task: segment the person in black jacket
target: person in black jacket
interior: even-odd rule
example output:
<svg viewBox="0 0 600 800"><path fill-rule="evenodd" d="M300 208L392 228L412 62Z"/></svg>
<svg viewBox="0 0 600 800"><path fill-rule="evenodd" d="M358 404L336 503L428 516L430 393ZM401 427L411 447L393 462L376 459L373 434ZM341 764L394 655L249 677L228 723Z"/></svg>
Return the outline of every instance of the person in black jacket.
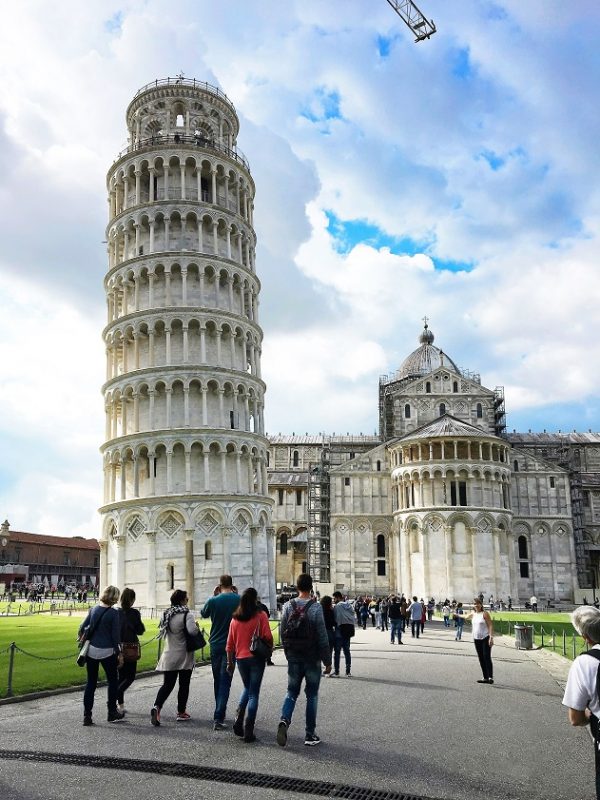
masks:
<svg viewBox="0 0 600 800"><path fill-rule="evenodd" d="M120 614L121 624L121 642L140 645L138 637L146 631L139 610L132 608L136 598L134 590L125 587L121 595L121 610ZM137 660L128 660L126 655L120 667L118 675L119 679L118 690L118 709L121 713L125 713L124 702L124 693L131 685L135 679L137 667Z"/></svg>

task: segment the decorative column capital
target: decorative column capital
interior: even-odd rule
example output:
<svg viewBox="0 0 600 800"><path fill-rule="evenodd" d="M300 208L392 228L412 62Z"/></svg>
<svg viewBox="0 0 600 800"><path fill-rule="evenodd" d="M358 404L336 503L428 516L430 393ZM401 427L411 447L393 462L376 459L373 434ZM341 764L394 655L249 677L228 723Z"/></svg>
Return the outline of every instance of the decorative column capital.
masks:
<svg viewBox="0 0 600 800"><path fill-rule="evenodd" d="M147 530L146 532L145 530L145 535L149 544L152 544L156 542L157 531L153 530Z"/></svg>

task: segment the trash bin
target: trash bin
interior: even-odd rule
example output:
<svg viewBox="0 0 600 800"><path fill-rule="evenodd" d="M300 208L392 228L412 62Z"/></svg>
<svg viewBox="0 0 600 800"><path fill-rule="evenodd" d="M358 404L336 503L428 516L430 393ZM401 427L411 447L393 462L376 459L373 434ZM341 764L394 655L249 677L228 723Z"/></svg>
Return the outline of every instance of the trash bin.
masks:
<svg viewBox="0 0 600 800"><path fill-rule="evenodd" d="M517 649L522 649L529 650L533 649L533 625L514 625L515 641L515 645Z"/></svg>

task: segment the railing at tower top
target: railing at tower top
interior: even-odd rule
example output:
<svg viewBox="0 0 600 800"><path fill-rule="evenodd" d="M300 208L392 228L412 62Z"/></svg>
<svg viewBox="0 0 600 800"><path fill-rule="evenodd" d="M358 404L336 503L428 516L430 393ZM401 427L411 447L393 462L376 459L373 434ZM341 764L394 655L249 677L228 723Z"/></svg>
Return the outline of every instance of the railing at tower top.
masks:
<svg viewBox="0 0 600 800"><path fill-rule="evenodd" d="M195 79L187 79L183 77L178 77L172 78L168 77L164 79L158 79L143 86L137 91L133 99L134 100L141 94L151 89L166 86L174 86L185 87L204 90L218 97L223 99L233 106L233 104L226 94L217 87L205 82L199 81Z"/></svg>
<svg viewBox="0 0 600 800"><path fill-rule="evenodd" d="M177 132L166 134L160 133L139 140L120 151L112 163L115 163L128 154L142 150L146 148L150 148L166 144L172 144L176 145L189 144L196 148L201 148L204 150L211 150L224 154L243 165L248 172L250 172L250 166L244 154L237 150L234 150L221 143L206 138L198 134L187 134Z"/></svg>

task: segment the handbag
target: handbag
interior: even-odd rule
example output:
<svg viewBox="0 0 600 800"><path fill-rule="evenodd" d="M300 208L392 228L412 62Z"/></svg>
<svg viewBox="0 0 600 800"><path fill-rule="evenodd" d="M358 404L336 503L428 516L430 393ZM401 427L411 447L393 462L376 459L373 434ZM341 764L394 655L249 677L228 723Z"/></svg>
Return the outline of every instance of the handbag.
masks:
<svg viewBox="0 0 600 800"><path fill-rule="evenodd" d="M88 651L90 646L90 640L86 639L81 647L81 648L77 657L76 662L79 667L83 667L86 663Z"/></svg>
<svg viewBox="0 0 600 800"><path fill-rule="evenodd" d="M272 655L273 649L269 642L259 635L259 626L258 624L252 636L249 649L255 657L266 661L270 659Z"/></svg>
<svg viewBox="0 0 600 800"><path fill-rule="evenodd" d="M82 667L86 664L87 656L92 638L101 620L108 608L102 609L102 611L94 625L89 625L83 632L79 640L79 653L77 657L76 662L79 667Z"/></svg>
<svg viewBox="0 0 600 800"><path fill-rule="evenodd" d="M184 614L183 627L185 638L187 652L193 652L202 649L206 646L206 641L204 636L197 623L196 624L196 632L192 634L188 632L186 622L188 613L187 610Z"/></svg>
<svg viewBox="0 0 600 800"><path fill-rule="evenodd" d="M141 648L139 643L135 642L123 642L121 645L121 651L125 662L137 662L141 657Z"/></svg>

